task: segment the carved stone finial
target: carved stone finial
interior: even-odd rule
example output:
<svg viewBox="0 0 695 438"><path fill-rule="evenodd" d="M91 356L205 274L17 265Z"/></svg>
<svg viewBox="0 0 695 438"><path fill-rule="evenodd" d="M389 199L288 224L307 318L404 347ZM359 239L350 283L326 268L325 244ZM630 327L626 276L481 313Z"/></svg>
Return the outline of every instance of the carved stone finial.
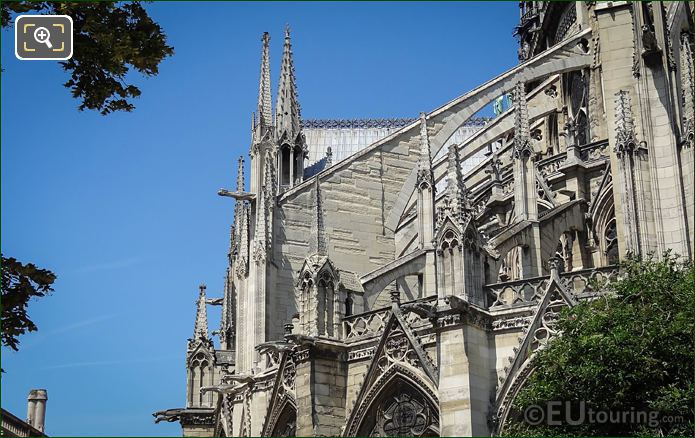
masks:
<svg viewBox="0 0 695 438"><path fill-rule="evenodd" d="M263 130L270 127L272 123L271 81L270 78L270 64L269 45L270 37L268 32L264 32L262 36L262 54L259 83L259 90L257 110L258 122ZM254 139L258 142L264 133L260 132L259 138Z"/></svg>
<svg viewBox="0 0 695 438"><path fill-rule="evenodd" d="M249 258L249 210L247 205L239 203L240 206L239 211L239 220L240 226L239 231L238 254L236 269L237 278L242 278L246 276L247 272L247 262Z"/></svg>
<svg viewBox="0 0 695 438"><path fill-rule="evenodd" d="M493 183L499 183L501 180L501 168L502 162L499 158L496 152L493 152L489 162L485 170L485 173L489 174Z"/></svg>
<svg viewBox="0 0 695 438"><path fill-rule="evenodd" d="M199 296L197 302L197 308L193 339L208 339L208 326L206 306L206 285L202 283L199 287Z"/></svg>
<svg viewBox="0 0 695 438"><path fill-rule="evenodd" d="M314 206L314 211L312 212L311 233L309 244L309 248L310 254L327 255L327 246L323 218L323 213L319 179L316 175L314 194L315 199Z"/></svg>
<svg viewBox="0 0 695 438"><path fill-rule="evenodd" d="M304 142L301 133L301 109L298 100L295 76L295 71L293 63L290 29L288 24L285 29L285 38L281 66L280 81L277 94L275 117L276 139L281 142L286 142L292 145L304 147Z"/></svg>
<svg viewBox="0 0 695 438"><path fill-rule="evenodd" d="M531 139L529 123L529 118L525 86L523 82L520 81L515 84L514 103L516 107L515 112L514 141L513 149L512 153L513 157L518 159L532 156L533 151L531 144Z"/></svg>
<svg viewBox="0 0 695 438"><path fill-rule="evenodd" d="M243 192L245 188L244 167L244 157L240 156L238 160L237 179L237 186L236 188L237 192Z"/></svg>
<svg viewBox="0 0 695 438"><path fill-rule="evenodd" d="M284 324L284 338L286 339L292 334L294 327L295 326L291 323L288 323Z"/></svg>
<svg viewBox="0 0 695 438"><path fill-rule="evenodd" d="M461 163L458 150L458 145L452 143L449 147L447 159L448 159L447 174L447 183L445 203L444 209L459 223L463 223L472 215L472 209L470 205L469 194L468 188L466 187L461 169Z"/></svg>
<svg viewBox="0 0 695 438"><path fill-rule="evenodd" d="M423 112L420 113L420 156L417 165L417 185L418 189L429 188L434 188L434 181L432 169L431 154L427 127L426 114Z"/></svg>
<svg viewBox="0 0 695 438"><path fill-rule="evenodd" d="M562 259L558 257L551 257L548 261L551 274L551 277L555 277L559 276L559 274L562 268L562 263L563 265Z"/></svg>
<svg viewBox="0 0 695 438"><path fill-rule="evenodd" d="M631 101L629 91L621 90L615 94L615 108L616 140L615 151L619 158L624 155L633 153L637 143L631 107Z"/></svg>
<svg viewBox="0 0 695 438"><path fill-rule="evenodd" d="M328 146L326 150L326 155L325 153L326 159L326 163L325 167L327 168L331 166L333 163L333 154L331 146Z"/></svg>
<svg viewBox="0 0 695 438"><path fill-rule="evenodd" d="M400 303L400 291L396 288L395 288L389 292L389 294L391 298L392 303L399 305Z"/></svg>

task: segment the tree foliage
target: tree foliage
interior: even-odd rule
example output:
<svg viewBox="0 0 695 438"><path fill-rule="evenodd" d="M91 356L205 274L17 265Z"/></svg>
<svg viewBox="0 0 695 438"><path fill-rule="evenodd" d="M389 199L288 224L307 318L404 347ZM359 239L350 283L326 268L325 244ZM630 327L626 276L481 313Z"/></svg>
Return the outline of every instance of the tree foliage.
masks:
<svg viewBox="0 0 695 438"><path fill-rule="evenodd" d="M2 345L17 351L20 343L18 337L28 331L36 331L37 327L27 314L27 307L30 299L36 297L43 297L53 291L52 285L56 278L55 274L49 270L41 269L30 263L25 265L13 258L6 258L3 254L2 259L2 303Z"/></svg>
<svg viewBox="0 0 695 438"><path fill-rule="evenodd" d="M44 2L24 1L12 2L2 1L0 10L3 29L12 25L13 14L24 13L67 15L72 17L74 29L73 58L60 63L65 71L70 73L70 79L63 85L71 90L72 95L80 101L79 110L97 110L104 115L116 111L133 111L132 99L140 96L141 92L137 86L125 81L131 68L148 77L158 75L160 61L173 54L173 48L167 45L166 37L160 26L151 19L139 1L129 2Z"/></svg>
<svg viewBox="0 0 695 438"><path fill-rule="evenodd" d="M644 436L693 436L693 266L667 253L660 262L652 258L627 260L621 268L624 277L608 286L610 294L590 302L583 302L563 312L557 324L563 335L555 339L532 359L534 370L515 399L505 430L507 436ZM545 420L534 426L525 421L524 414L533 406L541 406ZM561 402L560 415L552 417L563 424L548 425L548 402ZM614 413L613 419L603 422L606 417L595 416L593 424L586 413L590 410ZM657 420L653 421L637 416L630 417L629 412L644 412ZM580 418L580 408L585 413L583 424L571 425L571 420ZM626 421L613 422L622 412L627 412Z"/></svg>

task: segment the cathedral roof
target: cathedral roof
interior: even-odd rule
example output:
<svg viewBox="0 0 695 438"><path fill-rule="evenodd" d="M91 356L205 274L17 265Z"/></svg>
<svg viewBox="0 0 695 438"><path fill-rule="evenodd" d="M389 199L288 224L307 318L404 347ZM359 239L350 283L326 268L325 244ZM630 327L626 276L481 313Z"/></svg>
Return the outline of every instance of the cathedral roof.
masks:
<svg viewBox="0 0 695 438"><path fill-rule="evenodd" d="M343 270L339 270L339 281L345 290L364 293L364 290L362 284L358 275L351 271Z"/></svg>
<svg viewBox="0 0 695 438"><path fill-rule="evenodd" d="M401 128L415 122L418 118L375 118L371 119L311 119L302 121L302 127L306 129L360 129L383 128ZM491 119L487 118L471 118L463 125L474 126L481 126L487 123Z"/></svg>

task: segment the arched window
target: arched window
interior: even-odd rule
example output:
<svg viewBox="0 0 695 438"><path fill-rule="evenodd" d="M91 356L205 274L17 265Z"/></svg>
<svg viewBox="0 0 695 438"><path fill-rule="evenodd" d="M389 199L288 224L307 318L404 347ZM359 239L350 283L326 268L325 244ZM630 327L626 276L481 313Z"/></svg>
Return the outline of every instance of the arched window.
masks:
<svg viewBox="0 0 695 438"><path fill-rule="evenodd" d="M589 129L588 114L588 72L580 71L575 71L566 74L566 85L569 111L568 115L569 121L574 125L574 141L576 146L581 146L587 144L591 138Z"/></svg>
<svg viewBox="0 0 695 438"><path fill-rule="evenodd" d="M206 386L207 372L207 365L208 365L207 361L203 361L200 365L199 372L199 381L197 385L198 389L197 394L198 399L199 397L199 405L202 406L206 405L205 400L205 394L202 393L201 389Z"/></svg>
<svg viewBox="0 0 695 438"><path fill-rule="evenodd" d="M426 436L439 436L439 411L436 405L420 390L408 381L399 376L394 378L373 402L359 427L356 436L386 437L391 436L411 436L415 437Z"/></svg>
<svg viewBox="0 0 695 438"><path fill-rule="evenodd" d="M516 246L509 251L503 258L498 274L498 280L502 282L517 280L523 278L523 248L520 246Z"/></svg>
<svg viewBox="0 0 695 438"><path fill-rule="evenodd" d="M292 437L296 436L296 409L289 401L284 407L270 436L275 437Z"/></svg>
<svg viewBox="0 0 695 438"><path fill-rule="evenodd" d="M292 165L290 155L290 146L286 144L281 147L280 168L280 185L284 187L285 186L289 186L291 182L290 179L290 170Z"/></svg>
<svg viewBox="0 0 695 438"><path fill-rule="evenodd" d="M197 399L196 395L199 390L198 384L199 380L199 370L198 363L194 362L190 370L190 379L189 406L195 406Z"/></svg>
<svg viewBox="0 0 695 438"><path fill-rule="evenodd" d="M332 278L327 272L324 272L318 282L318 331L320 335L330 336L334 336L335 308L335 300L333 283Z"/></svg>
<svg viewBox="0 0 695 438"><path fill-rule="evenodd" d="M190 406L212 406L212 393L201 394L201 388L212 385L212 370L207 358L202 352L198 352L191 360L189 366L189 388L188 401Z"/></svg>
<svg viewBox="0 0 695 438"><path fill-rule="evenodd" d="M294 166L293 170L294 180L293 184L297 184L303 180L303 151L301 147L297 146L294 149L294 159L293 166Z"/></svg>
<svg viewBox="0 0 695 438"><path fill-rule="evenodd" d="M352 293L348 292L348 295L345 301L345 316L351 316L353 313L353 302Z"/></svg>
<svg viewBox="0 0 695 438"><path fill-rule="evenodd" d="M619 260L618 245L617 233L616 226L616 221L614 217L608 222L603 232L603 244L605 257L608 264L617 264Z"/></svg>
<svg viewBox="0 0 695 438"><path fill-rule="evenodd" d="M457 280L457 273L461 273L461 248L459 235L450 229L445 231L440 241L439 248L440 270L441 274L440 279L440 286L445 291L445 295L457 295L462 291L456 289L462 289L463 285Z"/></svg>
<svg viewBox="0 0 695 438"><path fill-rule="evenodd" d="M310 323L309 316L311 307L316 305L316 303L312 303L312 297L313 279L310 272L306 271L304 274L301 282L299 286L300 287L299 294L299 305L300 323L304 332L307 332Z"/></svg>

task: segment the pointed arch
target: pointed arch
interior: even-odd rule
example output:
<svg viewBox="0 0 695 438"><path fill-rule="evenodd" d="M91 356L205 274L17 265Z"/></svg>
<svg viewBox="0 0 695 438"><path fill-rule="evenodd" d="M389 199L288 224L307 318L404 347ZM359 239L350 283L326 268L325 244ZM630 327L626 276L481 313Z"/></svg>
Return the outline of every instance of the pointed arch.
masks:
<svg viewBox="0 0 695 438"><path fill-rule="evenodd" d="M294 437L296 434L297 410L294 401L287 396L279 406L277 417L274 422L270 433L263 436L282 437Z"/></svg>
<svg viewBox="0 0 695 438"><path fill-rule="evenodd" d="M345 436L358 436L358 429L366 427L362 425L366 418L375 415L377 407L374 403L379 397L382 392L388 390L390 384L396 376L424 395L424 399L419 395L423 401L417 402L424 406L424 401L435 407L438 406L436 386L438 382L438 373L431 359L414 334L403 316L398 306L394 304L392 308L392 312L386 324L364 380L355 400L355 407L348 416L348 422L345 431ZM439 420L437 415L436 419L437 425Z"/></svg>
<svg viewBox="0 0 695 438"><path fill-rule="evenodd" d="M607 164L605 173L598 190L595 196L589 211L591 222L593 246L599 250L599 265L603 266L618 263L619 253L614 205L613 187L610 169Z"/></svg>
<svg viewBox="0 0 695 438"><path fill-rule="evenodd" d="M494 435L499 435L502 431L513 402L522 387L534 369L532 360L536 351L546 347L551 338L561 335L555 326L561 309L565 307L572 307L576 305L576 300L562 283L558 273L560 261L554 257L551 261L551 269L550 280L543 296L529 325L524 330L524 336L520 338L520 343L515 349L509 367L505 367L506 376L500 377L501 384L495 398Z"/></svg>
<svg viewBox="0 0 695 438"><path fill-rule="evenodd" d="M435 239L436 245L437 267L439 275L437 277L439 283L437 288L442 291L444 295L456 295L462 291L463 286L457 279L458 274L462 271L460 252L462 247L462 231L456 223L452 221L450 217L446 216L443 222L438 228Z"/></svg>
<svg viewBox="0 0 695 438"><path fill-rule="evenodd" d="M329 258L325 255L313 254L306 258L299 272L297 281L295 285L295 292L300 311L301 333L313 336L336 337L340 335L340 320L343 314L341 296L337 286L340 278L339 272Z"/></svg>
<svg viewBox="0 0 695 438"><path fill-rule="evenodd" d="M290 180L291 153L291 148L288 143L283 143L280 148L278 168L280 169L279 174L279 183L280 187L285 187L290 186L291 181Z"/></svg>
<svg viewBox="0 0 695 438"><path fill-rule="evenodd" d="M374 382L371 388L365 394L351 416L345 431L345 436L439 436L439 403L434 388L413 369L405 365L399 364L394 364Z"/></svg>
<svg viewBox="0 0 695 438"><path fill-rule="evenodd" d="M202 393L201 388L212 385L214 381L214 372L215 358L210 349L210 345L206 343L200 342L187 354L187 369L188 391L188 405L192 407L212 407L215 401L213 392Z"/></svg>
<svg viewBox="0 0 695 438"><path fill-rule="evenodd" d="M261 433L262 436L293 436L296 432L296 421L297 411L295 393L295 380L296 372L295 357L293 352L284 352L282 355L277 369L270 401Z"/></svg>

